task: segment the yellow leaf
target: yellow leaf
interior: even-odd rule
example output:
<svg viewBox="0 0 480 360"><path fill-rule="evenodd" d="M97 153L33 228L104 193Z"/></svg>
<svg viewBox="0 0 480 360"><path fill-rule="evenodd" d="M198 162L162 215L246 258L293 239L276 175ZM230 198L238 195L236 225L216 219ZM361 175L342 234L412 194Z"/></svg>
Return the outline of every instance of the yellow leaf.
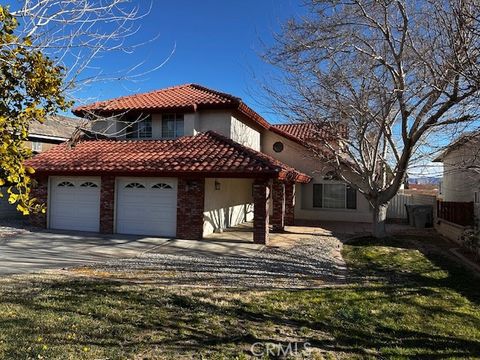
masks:
<svg viewBox="0 0 480 360"><path fill-rule="evenodd" d="M21 212L25 216L30 214L29 210L21 205L22 204L18 204L17 206L17 210Z"/></svg>
<svg viewBox="0 0 480 360"><path fill-rule="evenodd" d="M14 204L18 199L18 195L16 194L10 194L8 202L11 204Z"/></svg>

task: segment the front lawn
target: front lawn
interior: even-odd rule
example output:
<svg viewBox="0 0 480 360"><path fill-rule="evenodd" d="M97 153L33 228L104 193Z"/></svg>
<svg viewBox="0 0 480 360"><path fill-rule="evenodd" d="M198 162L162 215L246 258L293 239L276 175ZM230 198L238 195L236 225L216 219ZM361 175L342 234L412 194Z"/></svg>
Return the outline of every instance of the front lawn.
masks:
<svg viewBox="0 0 480 360"><path fill-rule="evenodd" d="M0 292L0 359L112 359L199 358L212 359L251 358L251 344L268 342L286 345L295 341L300 349L309 342L312 358L422 358L427 359L450 358L474 358L480 355L480 280L440 254L430 251L418 251L417 239L406 238L380 243L366 239L344 247L343 254L350 269L350 285L310 290L280 290L262 291L181 287L162 288L152 283L142 283L142 273L138 271L138 281L112 280L108 273L94 272L92 277L77 277L69 275L24 276L2 280ZM254 351L261 352L263 346L258 344Z"/></svg>

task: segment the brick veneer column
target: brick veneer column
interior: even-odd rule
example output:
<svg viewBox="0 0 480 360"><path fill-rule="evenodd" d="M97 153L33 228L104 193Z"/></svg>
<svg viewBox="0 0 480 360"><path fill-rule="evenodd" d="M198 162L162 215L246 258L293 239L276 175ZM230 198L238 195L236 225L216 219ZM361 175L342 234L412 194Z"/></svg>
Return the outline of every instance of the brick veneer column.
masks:
<svg viewBox="0 0 480 360"><path fill-rule="evenodd" d="M269 193L268 182L267 180L259 179L254 181L253 188L254 214L254 218L253 237L255 243L262 244L268 244L269 238L269 218L268 197Z"/></svg>
<svg viewBox="0 0 480 360"><path fill-rule="evenodd" d="M295 183L293 182L289 182L285 183L285 225L288 226L293 226L295 221L294 219L295 199L296 194L295 191Z"/></svg>
<svg viewBox="0 0 480 360"><path fill-rule="evenodd" d="M115 176L102 176L101 179L100 204L100 233L110 234L114 232L114 220L115 198Z"/></svg>
<svg viewBox="0 0 480 360"><path fill-rule="evenodd" d="M178 181L177 206L177 232L176 237L183 239L201 240L203 236L204 210L205 184L205 179L201 178L191 179L193 178L179 178Z"/></svg>
<svg viewBox="0 0 480 360"><path fill-rule="evenodd" d="M273 209L271 222L272 224L272 230L275 232L283 232L285 224L284 218L285 220L285 187L284 183L274 178L272 187L272 191Z"/></svg>
<svg viewBox="0 0 480 360"><path fill-rule="evenodd" d="M31 198L36 198L37 204L43 204L47 207L48 193L48 177L40 177L35 179L38 184L32 188L31 193ZM42 228L47 228L47 218L46 213L36 213L30 215L30 221L31 225Z"/></svg>

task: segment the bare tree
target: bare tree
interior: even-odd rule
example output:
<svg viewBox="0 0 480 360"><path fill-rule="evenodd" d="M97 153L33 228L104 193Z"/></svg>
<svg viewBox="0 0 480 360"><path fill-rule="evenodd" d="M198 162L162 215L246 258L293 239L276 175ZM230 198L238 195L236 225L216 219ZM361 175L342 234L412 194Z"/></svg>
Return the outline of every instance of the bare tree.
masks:
<svg viewBox="0 0 480 360"><path fill-rule="evenodd" d="M153 4L152 0L140 2L128 0L108 0L104 1L88 0L18 0L12 13L21 23L22 37L30 40L32 49L39 50L50 57L56 65L60 66L66 70L64 88L67 98L81 104L95 100L94 96L88 99L78 99L75 94L86 87L103 82L113 81L118 82L123 81L134 82L144 78L164 65L174 53L175 45L165 58L156 57L156 63L147 63L147 59L136 63L128 64L127 68L112 72L95 64L96 59L108 57L113 59L116 53L130 54L140 47L157 40L159 35L137 41L136 36L140 32L142 20L149 15ZM71 139L72 144L76 142L86 133L101 137L108 135L113 136L111 128L94 131L100 127L95 124L112 124L111 118L91 115L87 120L80 122ZM142 116L124 123L117 131L124 133L135 123L141 123Z"/></svg>
<svg viewBox="0 0 480 360"><path fill-rule="evenodd" d="M476 0L309 0L306 4L309 10L306 16L288 21L277 36L275 45L266 51L264 58L279 69L278 76L265 87L277 110L293 121L311 122L319 129L327 129L336 141L323 143L321 148L312 146L312 155L329 165L341 178L362 193L373 207L373 235L379 237L385 236L386 211L390 200L395 196L414 161L424 161L428 145L440 143L471 126L478 117L480 80L479 58L480 54L480 2ZM338 131L340 124L343 131Z"/></svg>
<svg viewBox="0 0 480 360"><path fill-rule="evenodd" d="M108 0L103 1L89 0L17 0L10 12L20 21L22 34L31 41L32 48L40 50L54 60L55 64L64 67L66 71L66 77L65 88L68 95L73 96L74 92L88 85L102 81L136 80L161 67L169 56L159 62L148 64L144 61L137 63L129 64L127 68L111 72L95 64L96 59L108 56L113 59L113 54L118 53L130 54L135 51L138 47L157 40L158 34L149 39L139 39L134 36L139 33L143 19L150 14L152 1Z"/></svg>
<svg viewBox="0 0 480 360"><path fill-rule="evenodd" d="M29 199L31 182L28 171L23 165L24 161L30 154L22 145L27 138L30 123L34 121L43 122L47 116L52 115L59 110L67 110L71 104L71 100L75 100L75 91L99 81L138 80L162 66L169 59L160 60L160 63L148 64L144 61L128 65L126 69L122 69L112 72L97 66L96 59L108 56L113 60L113 54L118 52L131 53L140 46L156 40L157 36L147 39L136 40L135 36L140 30L142 21L150 12L153 0L139 2L127 0L17 0L6 6L0 5L1 45L2 82L1 89L3 94L0 118L7 121L0 121L0 134L3 134L2 173L0 177L0 186L9 183L9 202L19 202L17 209L27 213L34 208L34 199ZM72 137L72 142L79 138L83 128L91 128L82 122Z"/></svg>

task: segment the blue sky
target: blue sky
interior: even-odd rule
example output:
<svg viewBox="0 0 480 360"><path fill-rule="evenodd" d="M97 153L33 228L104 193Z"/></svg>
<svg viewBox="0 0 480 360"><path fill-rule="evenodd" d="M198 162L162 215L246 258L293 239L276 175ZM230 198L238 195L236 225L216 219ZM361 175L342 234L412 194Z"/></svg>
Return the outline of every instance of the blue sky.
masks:
<svg viewBox="0 0 480 360"><path fill-rule="evenodd" d="M271 121L279 120L269 113L268 106L262 106L255 95L259 88L259 81L255 78L264 76L271 70L258 56L262 49L262 43L271 44L273 40L272 35L287 18L300 15L304 11L300 0L244 0L240 1L222 0L185 0L167 1L154 0L151 12L142 22L140 31L132 41L141 42L159 36L157 40L139 48L132 54L108 53L96 60L94 65L107 71L129 68L145 60L144 70L153 68L165 60L175 47L175 52L164 66L137 82L114 82L98 83L84 91L78 93L77 97L85 99L104 99L162 88L173 85L193 82L241 97L244 101ZM143 0L143 5L150 4L148 0Z"/></svg>

